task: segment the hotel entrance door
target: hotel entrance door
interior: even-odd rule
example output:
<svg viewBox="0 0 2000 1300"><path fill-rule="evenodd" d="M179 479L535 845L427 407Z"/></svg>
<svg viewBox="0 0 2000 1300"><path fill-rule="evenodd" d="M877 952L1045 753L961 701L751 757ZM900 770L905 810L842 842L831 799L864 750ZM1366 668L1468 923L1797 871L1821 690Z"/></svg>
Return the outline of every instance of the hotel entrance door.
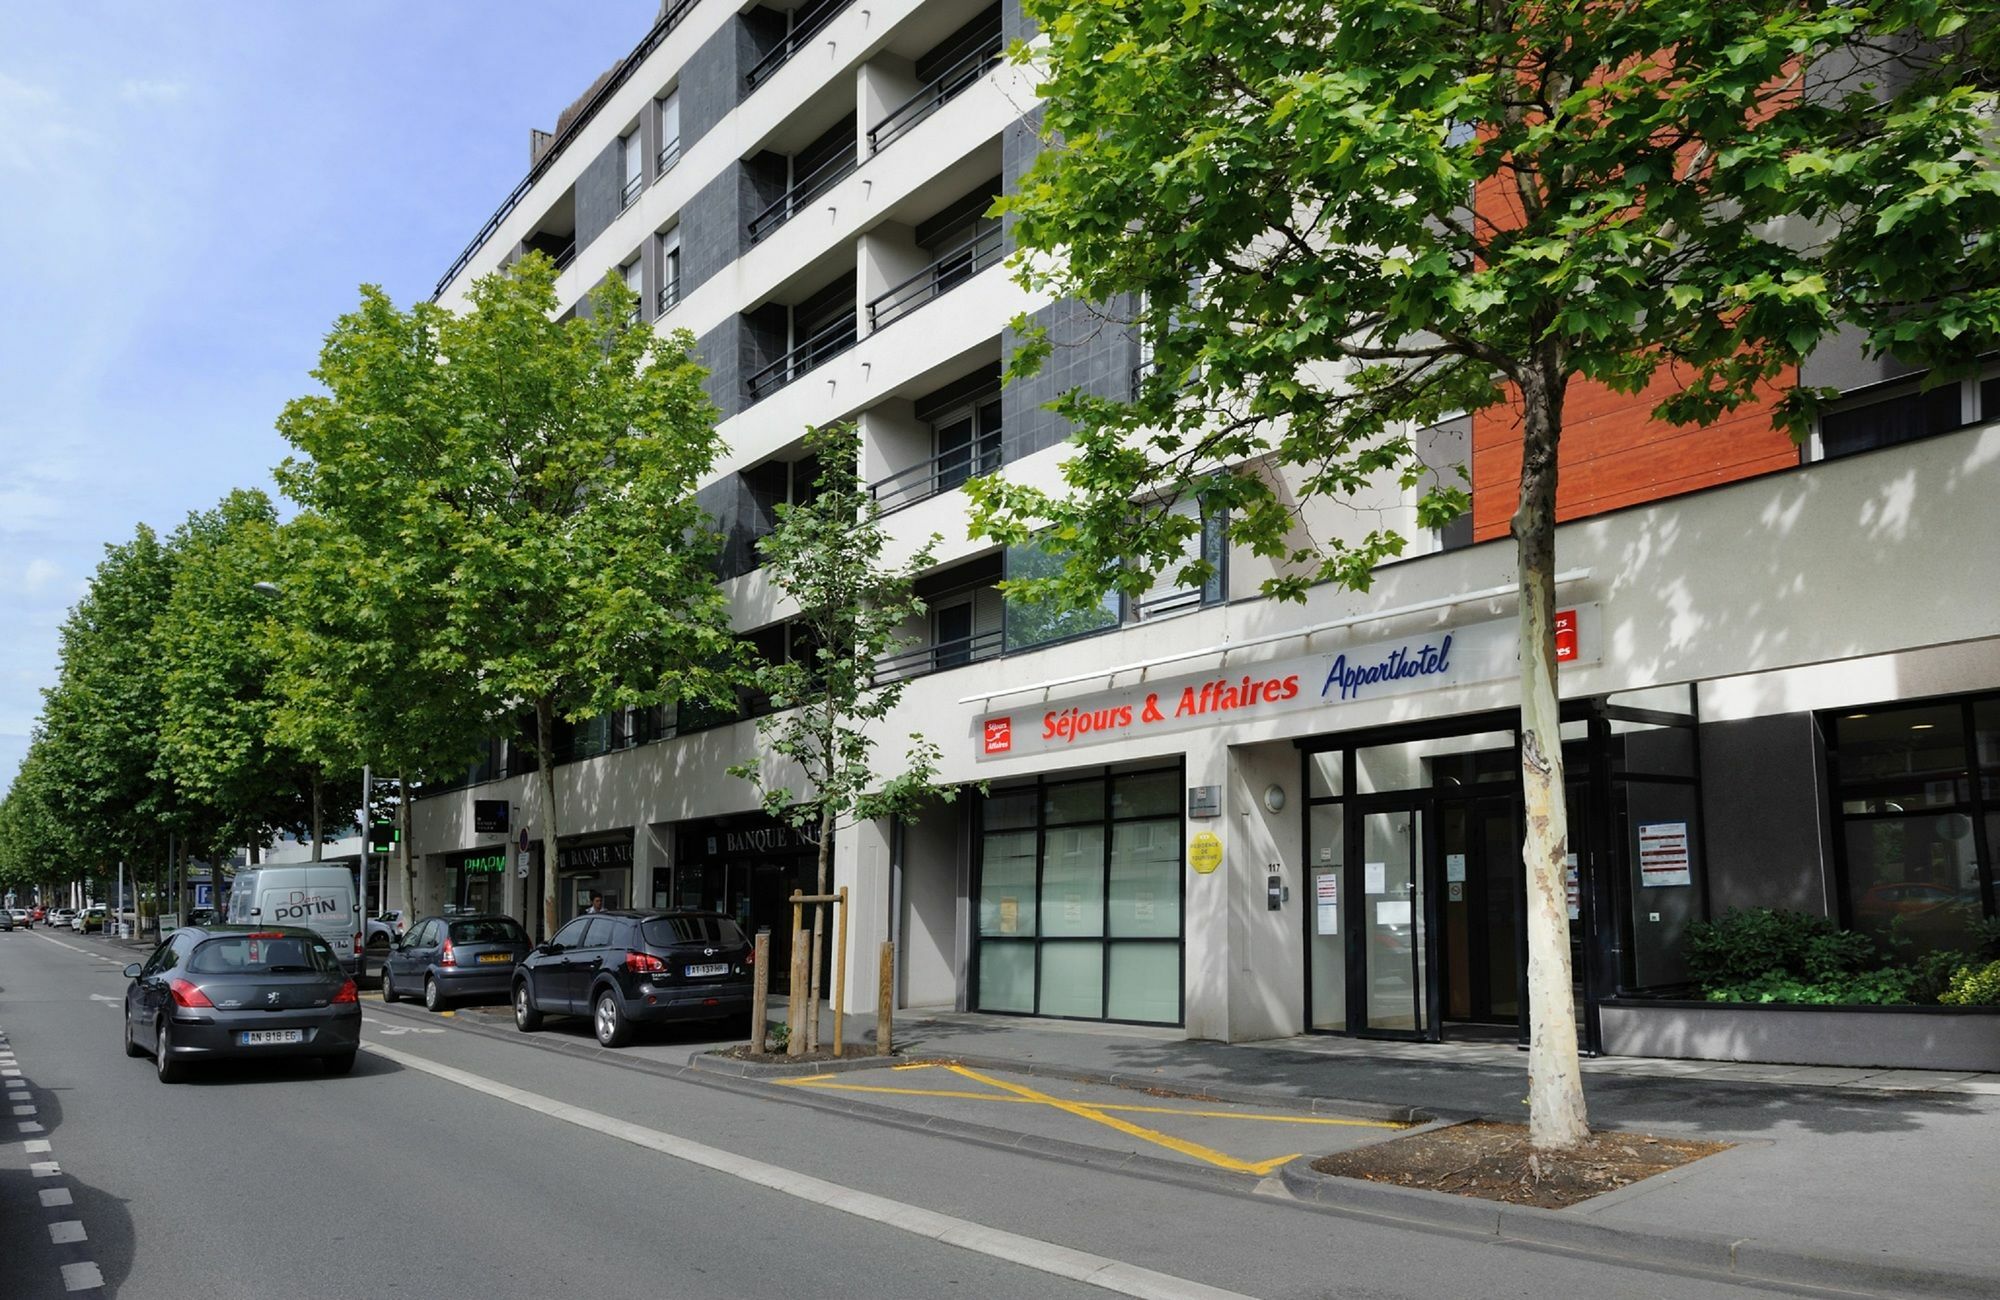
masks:
<svg viewBox="0 0 2000 1300"><path fill-rule="evenodd" d="M1518 1027L1525 967L1523 912L1525 890L1516 799L1505 796L1441 802L1438 811L1441 892L1438 897L1445 1034L1451 1036L1453 1023Z"/></svg>

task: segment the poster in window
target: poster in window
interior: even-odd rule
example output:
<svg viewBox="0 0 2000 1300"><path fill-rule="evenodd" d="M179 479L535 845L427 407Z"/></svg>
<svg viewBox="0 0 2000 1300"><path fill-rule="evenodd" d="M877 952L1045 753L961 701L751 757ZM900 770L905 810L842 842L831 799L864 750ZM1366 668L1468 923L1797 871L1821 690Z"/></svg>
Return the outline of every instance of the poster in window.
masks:
<svg viewBox="0 0 2000 1300"><path fill-rule="evenodd" d="M1018 898L1002 897L999 903L999 923L1000 933L1004 935L1012 935L1018 932L1019 907Z"/></svg>
<svg viewBox="0 0 2000 1300"><path fill-rule="evenodd" d="M1574 853L1568 853L1566 857L1565 882L1566 896L1566 909L1569 921L1580 921L1580 881L1578 867L1578 856Z"/></svg>
<svg viewBox="0 0 2000 1300"><path fill-rule="evenodd" d="M1386 862L1366 862L1364 866L1364 891L1369 894L1381 894L1387 892L1386 877Z"/></svg>
<svg viewBox="0 0 2000 1300"><path fill-rule="evenodd" d="M1315 930L1319 936L1337 936L1339 903L1338 874L1334 870L1316 873L1314 884L1315 892Z"/></svg>
<svg viewBox="0 0 2000 1300"><path fill-rule="evenodd" d="M1687 822L1640 823L1637 834L1641 885L1646 888L1692 884L1688 826Z"/></svg>

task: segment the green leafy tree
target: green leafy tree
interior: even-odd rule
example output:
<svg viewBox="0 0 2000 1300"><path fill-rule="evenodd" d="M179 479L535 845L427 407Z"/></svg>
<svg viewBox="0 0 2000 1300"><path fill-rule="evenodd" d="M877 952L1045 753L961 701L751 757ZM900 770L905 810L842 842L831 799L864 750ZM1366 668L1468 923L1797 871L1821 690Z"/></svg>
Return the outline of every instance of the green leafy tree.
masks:
<svg viewBox="0 0 2000 1300"><path fill-rule="evenodd" d="M279 470L285 491L356 541L359 564L392 570L413 552L439 556L404 573L422 592L379 627L402 642L405 671L440 671L445 684L468 683L486 723L529 711L542 798L543 925L555 928L558 825L554 773L556 721L676 699L715 699L728 694L726 609L708 564L713 542L693 493L717 455L716 420L685 332L663 337L631 317L632 294L608 277L576 319L556 321L555 267L532 254L509 269L477 281L462 315L426 302L401 311L375 286L364 287L360 307L336 321L314 374L326 390L288 403L279 429L302 454ZM366 590L395 600L400 579L378 573Z"/></svg>
<svg viewBox="0 0 2000 1300"><path fill-rule="evenodd" d="M0 887L23 891L40 888L44 900L55 897L55 884L68 878L78 850L51 807L42 770L44 742L39 730L31 739L29 750L0 805Z"/></svg>
<svg viewBox="0 0 2000 1300"><path fill-rule="evenodd" d="M1464 486L1421 465L1411 432L1457 413L1513 404L1526 438L1513 532L1519 555L1523 780L1527 814L1532 1141L1543 1150L1571 1147L1588 1133L1572 1018L1563 876L1566 828L1552 645L1554 513L1565 395L1578 378L1634 394L1668 369L1681 383L1654 414L1697 425L1759 399L1836 326L1854 325L1868 348L1959 373L2000 336L2000 185L1994 166L1993 11L1965 0L1518 3L1392 0L1190 5L1171 0L1024 0L1049 41L1018 56L1040 65L1048 149L1007 204L1029 284L1094 303L1140 302L1134 322L1155 361L1129 403L1071 393L1060 405L1080 429L1064 492L1047 494L991 479L976 488L981 524L1012 541L1047 523L1072 561L1042 592L1079 604L1111 581L1131 592L1163 567L1206 578L1206 562L1184 560L1191 524L1159 506L1194 491L1229 514L1231 540L1280 567L1266 593L1296 599L1318 581L1366 589L1372 567L1405 546L1393 530L1301 545L1293 524L1302 505L1388 481L1419 493L1418 521L1434 528L1469 506ZM1824 394L1796 389L1777 410L1794 433L1806 428ZM1036 364L1051 344L1030 331L1016 368Z"/></svg>
<svg viewBox="0 0 2000 1300"><path fill-rule="evenodd" d="M817 894L829 894L833 838L840 826L887 816L913 816L929 797L951 800L956 790L935 784L939 749L921 734L911 734L899 771L885 778L875 767L875 732L902 697L907 678L877 679L877 664L908 645L907 627L927 610L913 590L913 580L931 564L932 542L898 566L886 562L887 535L880 522L880 507L857 478L859 442L852 424L808 432L806 442L820 469L811 496L801 503L777 506L777 527L757 542L771 586L796 604L789 658L759 666L756 683L777 711L758 722L763 755L729 769L758 788L765 811L811 836L817 844ZM807 1045L816 1042L820 957L827 906L814 906Z"/></svg>

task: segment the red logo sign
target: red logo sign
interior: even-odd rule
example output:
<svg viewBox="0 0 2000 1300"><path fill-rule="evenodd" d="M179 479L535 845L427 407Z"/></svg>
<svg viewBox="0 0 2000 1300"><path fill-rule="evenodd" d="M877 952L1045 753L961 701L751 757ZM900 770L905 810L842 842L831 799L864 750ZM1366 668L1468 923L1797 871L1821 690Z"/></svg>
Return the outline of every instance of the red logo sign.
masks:
<svg viewBox="0 0 2000 1300"><path fill-rule="evenodd" d="M1555 615L1555 659L1559 663L1575 660L1579 655L1577 614L1575 609L1559 610Z"/></svg>
<svg viewBox="0 0 2000 1300"><path fill-rule="evenodd" d="M1011 717L999 717L985 720L983 740L985 754L1005 753L1011 749Z"/></svg>

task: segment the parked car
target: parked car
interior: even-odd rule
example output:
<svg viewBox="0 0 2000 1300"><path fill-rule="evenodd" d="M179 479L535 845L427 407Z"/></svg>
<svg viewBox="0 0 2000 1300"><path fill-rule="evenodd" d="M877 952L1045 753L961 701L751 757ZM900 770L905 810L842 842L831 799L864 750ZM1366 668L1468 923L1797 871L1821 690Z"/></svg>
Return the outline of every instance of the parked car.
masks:
<svg viewBox="0 0 2000 1300"><path fill-rule="evenodd" d="M738 1017L751 1009L753 948L733 919L718 913L676 910L590 912L567 923L551 940L535 948L516 970L511 994L518 1029L534 1032L548 1013L590 1015L599 1043L614 1048L631 1040L634 1024Z"/></svg>
<svg viewBox="0 0 2000 1300"><path fill-rule="evenodd" d="M219 923L221 918L218 912L212 908L196 908L190 910L186 918L183 922L183 926L205 926Z"/></svg>
<svg viewBox="0 0 2000 1300"><path fill-rule="evenodd" d="M67 907L57 907L50 912L48 918L49 924L58 928L70 928L76 915L75 910Z"/></svg>
<svg viewBox="0 0 2000 1300"><path fill-rule="evenodd" d="M16 928L11 912L0 909L0 932L10 932Z"/></svg>
<svg viewBox="0 0 2000 1300"><path fill-rule="evenodd" d="M222 926L185 927L173 933L145 962L126 966L124 1042L127 1056L153 1055L161 1082L179 1081L190 1064L213 1060L308 1056L318 1058L330 1073L343 1074L352 1068L358 1048L361 1014L355 982L343 970L333 949L318 932L300 927Z"/></svg>
<svg viewBox="0 0 2000 1300"><path fill-rule="evenodd" d="M32 928L32 917L26 908L17 908L6 909L13 924L21 928Z"/></svg>
<svg viewBox="0 0 2000 1300"><path fill-rule="evenodd" d="M105 929L108 913L104 906L93 906L85 909L77 918L76 927L80 933L98 933Z"/></svg>
<svg viewBox="0 0 2000 1300"><path fill-rule="evenodd" d="M30 919L32 923L43 923L47 918L47 910L41 906L37 906L30 909Z"/></svg>
<svg viewBox="0 0 2000 1300"><path fill-rule="evenodd" d="M456 1001L480 996L500 998L508 997L514 968L528 954L531 945L525 930L510 916L423 917L385 954L382 976L382 1000L392 1003L419 991L426 1008L437 1012Z"/></svg>

